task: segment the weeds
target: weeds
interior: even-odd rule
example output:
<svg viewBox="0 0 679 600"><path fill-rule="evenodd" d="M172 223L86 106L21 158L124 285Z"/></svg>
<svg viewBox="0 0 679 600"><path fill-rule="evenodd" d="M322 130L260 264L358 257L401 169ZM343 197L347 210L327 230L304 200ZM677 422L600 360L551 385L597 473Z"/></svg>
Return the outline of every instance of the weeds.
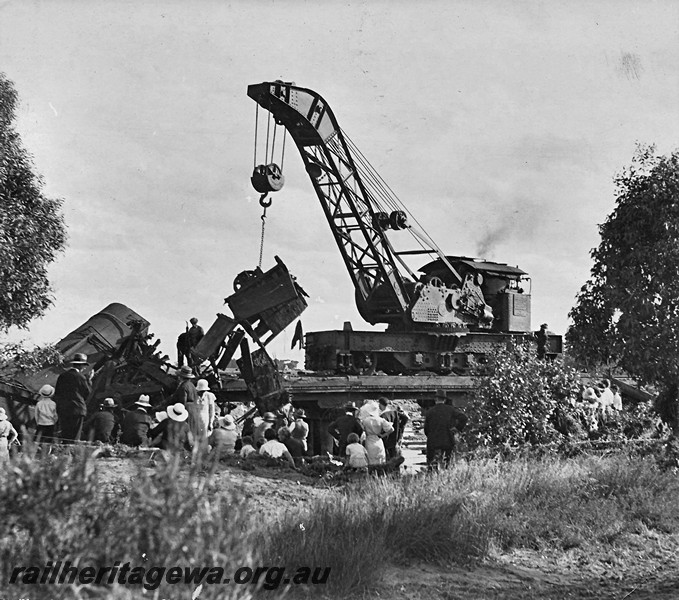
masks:
<svg viewBox="0 0 679 600"><path fill-rule="evenodd" d="M235 489L214 489L210 469L177 459L157 461L153 471L140 470L127 494L102 494L97 462L86 448L42 457L16 456L0 480L0 517L4 533L0 541L0 587L6 590L12 567L68 560L77 565L109 566L116 562L152 566L282 566L289 572L302 567L330 567L326 585L293 587L290 591L307 595L334 593L339 595L371 585L389 563L426 562L466 562L486 558L493 548L569 548L614 543L639 530L679 532L679 518L675 509L679 480L674 470L662 469L653 457L616 454L604 457L581 456L568 460L556 458L482 459L457 462L451 469L398 478L374 477L334 490L304 510L290 509L277 515L252 515L246 508L247 499ZM128 586L60 585L9 587L16 596L137 598L137 588ZM204 585L199 598L246 598L258 592L257 586ZM162 583L151 593L160 597L190 597L193 588ZM268 598L277 598L283 587L266 592Z"/></svg>

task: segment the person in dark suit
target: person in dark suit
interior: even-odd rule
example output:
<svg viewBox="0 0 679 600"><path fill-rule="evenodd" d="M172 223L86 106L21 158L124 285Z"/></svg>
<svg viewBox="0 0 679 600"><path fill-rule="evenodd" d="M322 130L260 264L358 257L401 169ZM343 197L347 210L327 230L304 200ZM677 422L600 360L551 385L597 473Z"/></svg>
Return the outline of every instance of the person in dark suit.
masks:
<svg viewBox="0 0 679 600"><path fill-rule="evenodd" d="M355 433L360 437L364 431L362 424L356 416L356 406L352 403L348 403L344 409L344 414L333 421L328 427L327 431L335 440L338 447L337 455L341 457L345 456L348 434Z"/></svg>
<svg viewBox="0 0 679 600"><path fill-rule="evenodd" d="M147 411L151 409L150 399L148 395L141 395L139 399L135 404L134 410L128 411L123 419L120 443L132 446L148 446L149 442L148 437L152 422L151 418Z"/></svg>
<svg viewBox="0 0 679 600"><path fill-rule="evenodd" d="M187 336L188 344L191 349L195 348L204 336L204 331L202 327L198 324L198 320L195 316L190 319L191 326L187 332Z"/></svg>
<svg viewBox="0 0 679 600"><path fill-rule="evenodd" d="M424 432L427 438L426 455L428 467L435 468L441 461L445 466L450 462L455 446L455 433L463 430L467 422L467 417L462 411L446 403L447 398L445 390L436 390L435 405L425 413ZM441 459L437 458L441 454Z"/></svg>
<svg viewBox="0 0 679 600"><path fill-rule="evenodd" d="M385 396L378 399L381 412L380 416L391 423L394 429L384 440L385 451L387 460L399 456L399 448L404 432L405 427L409 420L407 415L401 408L391 404Z"/></svg>
<svg viewBox="0 0 679 600"><path fill-rule="evenodd" d="M87 401L92 391L90 379L82 373L88 365L86 354L76 353L69 362L69 368L58 377L55 386L54 398L61 430L61 438L68 443L80 439L87 410Z"/></svg>
<svg viewBox="0 0 679 600"><path fill-rule="evenodd" d="M115 443L119 424L114 413L116 406L113 398L106 398L101 405L101 409L90 416L85 423L85 429L88 430L88 439L108 444Z"/></svg>

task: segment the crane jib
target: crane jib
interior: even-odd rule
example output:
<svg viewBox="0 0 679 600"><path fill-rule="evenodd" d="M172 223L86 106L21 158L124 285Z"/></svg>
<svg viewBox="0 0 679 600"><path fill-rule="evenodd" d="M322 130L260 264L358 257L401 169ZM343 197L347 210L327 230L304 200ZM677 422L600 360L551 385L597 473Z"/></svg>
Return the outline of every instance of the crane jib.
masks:
<svg viewBox="0 0 679 600"><path fill-rule="evenodd" d="M280 81L249 85L247 95L272 114L277 125L282 125L295 141L357 292L357 302L360 314L370 323L405 324L417 323L461 327L471 325L489 329L493 320L492 309L485 303L483 293L473 276L460 274L428 236L418 236L407 220L407 211L397 209L400 203L356 146L341 129L327 102L317 92ZM439 255L453 279L444 285L432 284L427 277L418 277L395 251L388 236L388 230L407 230L422 246ZM263 188L270 183L264 180Z"/></svg>
<svg viewBox="0 0 679 600"><path fill-rule="evenodd" d="M247 93L250 97L272 114L277 123L282 124L286 127L297 143L303 146L320 144L326 142L335 135L339 129L336 121L329 108L328 104L322 97L311 90L296 87L280 82L249 85Z"/></svg>

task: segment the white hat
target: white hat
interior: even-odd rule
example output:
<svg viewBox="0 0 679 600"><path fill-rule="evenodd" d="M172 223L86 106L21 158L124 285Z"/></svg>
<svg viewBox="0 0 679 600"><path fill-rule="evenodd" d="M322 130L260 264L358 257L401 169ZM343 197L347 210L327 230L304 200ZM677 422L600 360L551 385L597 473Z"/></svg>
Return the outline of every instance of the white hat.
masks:
<svg viewBox="0 0 679 600"><path fill-rule="evenodd" d="M155 413L155 418L158 423L162 422L163 421L168 418L168 415L166 411L160 411Z"/></svg>
<svg viewBox="0 0 679 600"><path fill-rule="evenodd" d="M196 384L196 390L199 391L209 391L209 385L206 379L199 379Z"/></svg>
<svg viewBox="0 0 679 600"><path fill-rule="evenodd" d="M167 408L167 415L171 420L179 422L185 422L188 418L188 412L185 406L181 403L177 403Z"/></svg>
<svg viewBox="0 0 679 600"><path fill-rule="evenodd" d="M236 428L234 419L232 415L227 415L219 419L220 427L227 430L235 430Z"/></svg>
<svg viewBox="0 0 679 600"><path fill-rule="evenodd" d="M54 387L48 384L46 384L41 387L39 391L39 395L47 398L51 397L54 395L55 391Z"/></svg>
<svg viewBox="0 0 679 600"><path fill-rule="evenodd" d="M135 402L135 405L139 406L143 408L152 408L149 396L144 394L140 395L139 400Z"/></svg>
<svg viewBox="0 0 679 600"><path fill-rule="evenodd" d="M2 407L0 407L0 421L4 421L8 419L5 409Z"/></svg>

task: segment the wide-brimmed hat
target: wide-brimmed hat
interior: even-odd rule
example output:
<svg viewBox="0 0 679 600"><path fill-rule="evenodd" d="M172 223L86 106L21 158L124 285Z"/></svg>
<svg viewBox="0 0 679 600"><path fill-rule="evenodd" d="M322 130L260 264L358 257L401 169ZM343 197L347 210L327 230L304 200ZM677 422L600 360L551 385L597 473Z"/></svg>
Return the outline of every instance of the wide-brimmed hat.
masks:
<svg viewBox="0 0 679 600"><path fill-rule="evenodd" d="M115 403L114 399L109 397L110 398L106 398L102 401L101 406L105 408L111 408L115 407Z"/></svg>
<svg viewBox="0 0 679 600"><path fill-rule="evenodd" d="M226 415L219 419L220 427L227 430L236 430L236 425L234 419L232 415Z"/></svg>
<svg viewBox="0 0 679 600"><path fill-rule="evenodd" d="M209 385L206 379L199 379L196 383L196 390L199 391L209 391Z"/></svg>
<svg viewBox="0 0 679 600"><path fill-rule="evenodd" d="M296 408L293 413L296 418L306 418L306 414L304 409L302 408Z"/></svg>
<svg viewBox="0 0 679 600"><path fill-rule="evenodd" d="M148 395L140 395L139 400L135 402L135 405L144 408L152 408L151 404L150 403L150 399Z"/></svg>
<svg viewBox="0 0 679 600"><path fill-rule="evenodd" d="M86 364L88 363L87 359L87 355L82 353L76 353L68 362L71 364Z"/></svg>
<svg viewBox="0 0 679 600"><path fill-rule="evenodd" d="M44 384L40 389L39 392L38 392L40 396L48 398L53 396L55 392L55 391L54 387L48 384Z"/></svg>
<svg viewBox="0 0 679 600"><path fill-rule="evenodd" d="M188 412L185 406L181 403L177 403L172 405L167 408L167 414L168 418L174 421L181 422L185 422L188 418Z"/></svg>
<svg viewBox="0 0 679 600"><path fill-rule="evenodd" d="M159 424L163 421L168 418L168 416L167 411L160 411L155 413L155 419Z"/></svg>
<svg viewBox="0 0 679 600"><path fill-rule="evenodd" d="M177 373L179 377L185 378L187 379L191 379L195 377L192 370L189 366L182 366Z"/></svg>
<svg viewBox="0 0 679 600"><path fill-rule="evenodd" d="M447 393L445 390L439 389L436 392L435 396L438 400L439 399L447 400Z"/></svg>
<svg viewBox="0 0 679 600"><path fill-rule="evenodd" d="M276 421L276 417L274 413L270 412L265 412L263 416L262 417L264 421L269 422L274 422Z"/></svg>
<svg viewBox="0 0 679 600"><path fill-rule="evenodd" d="M8 419L5 409L2 407L0 407L0 421L4 421Z"/></svg>
<svg viewBox="0 0 679 600"><path fill-rule="evenodd" d="M351 411L355 412L357 409L356 405L352 402L349 402L345 404L344 409L346 411Z"/></svg>

